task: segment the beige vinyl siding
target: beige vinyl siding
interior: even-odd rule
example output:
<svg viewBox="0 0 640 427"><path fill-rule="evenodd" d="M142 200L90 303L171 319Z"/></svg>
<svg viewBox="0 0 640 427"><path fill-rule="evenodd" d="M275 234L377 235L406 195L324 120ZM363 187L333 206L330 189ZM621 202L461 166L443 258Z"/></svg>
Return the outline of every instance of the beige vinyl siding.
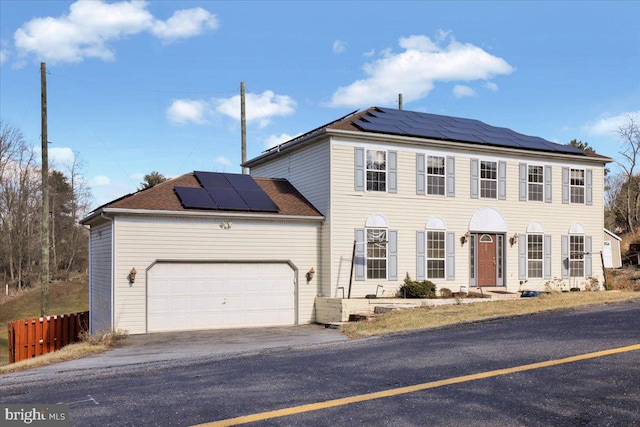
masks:
<svg viewBox="0 0 640 427"><path fill-rule="evenodd" d="M271 161L252 167L250 172L252 176L259 177L285 178L326 217L324 225L321 231L322 264L320 269L316 269L317 280L324 285L320 290L318 296L332 296L329 280L331 269L329 246L330 248L330 196L331 192L330 183L330 174L331 162L329 141L327 140L297 150L292 153L283 155Z"/></svg>
<svg viewBox="0 0 640 427"><path fill-rule="evenodd" d="M89 269L90 269L89 281L90 283L90 301L89 306L91 322L90 326L91 333L106 332L112 329L112 242L112 224L109 222L99 226L92 226L90 230L90 252L91 256Z"/></svg>
<svg viewBox="0 0 640 427"><path fill-rule="evenodd" d="M312 267L318 272L319 253L318 246L320 227L319 222L265 221L230 219L231 227L226 229L220 227L221 219L164 217L147 217L119 216L114 219L117 234L115 280L116 293L115 304L115 320L117 328L125 329L133 334L146 333L146 271L157 261L207 261L216 262L236 260L247 261L291 261L298 269L298 323L309 323L315 321L313 307L320 283L315 277L308 285L304 274ZM133 266L138 272L134 285L127 282L127 275Z"/></svg>
<svg viewBox="0 0 640 427"><path fill-rule="evenodd" d="M398 230L398 281L370 280L353 282L352 296L360 297L376 292L377 285L384 285L385 295L393 294L408 272L414 280L416 276L416 232L424 229L429 217L439 217L446 223L447 231L455 231L455 280L431 279L439 286L458 291L461 286L469 286L469 244L460 244L460 238L469 228L471 218L477 210L486 207L493 208L501 214L507 227L505 238L506 252L505 284L509 290L517 290L520 286L518 271L518 245L508 245L508 239L516 233L524 236L528 223L535 221L543 225L545 234L552 234L552 277L561 277L561 236L567 234L572 223L578 222L585 228L585 235L593 237L592 251L597 255L602 247L602 231L604 218L603 195L603 168L601 164L569 162L565 159L533 157L535 163L552 165L553 202L519 202L519 163L528 160L520 156L486 153L473 153L450 150L426 150L424 146L373 143L354 140L335 140L332 146L331 251L331 279L332 293L339 287L348 288L351 257L355 228L363 228L368 215L379 214L386 218L389 228ZM396 194L354 191L354 146L398 151L398 189ZM416 195L416 152L455 157L455 197ZM507 162L507 200L470 198L470 158ZM562 166L583 167L593 169L593 206L562 204ZM598 257L593 255L593 275L602 283L602 268ZM545 280L528 285L543 287ZM576 285L584 285L584 279L576 279Z"/></svg>

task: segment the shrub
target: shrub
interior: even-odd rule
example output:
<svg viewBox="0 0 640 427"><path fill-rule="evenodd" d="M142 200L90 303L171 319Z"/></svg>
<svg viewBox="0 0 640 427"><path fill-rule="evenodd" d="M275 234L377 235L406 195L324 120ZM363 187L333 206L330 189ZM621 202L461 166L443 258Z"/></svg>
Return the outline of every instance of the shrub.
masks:
<svg viewBox="0 0 640 427"><path fill-rule="evenodd" d="M399 290L398 294L400 297L411 298L436 298L436 294L435 290L436 288L435 284L430 281L426 280L420 281L413 281L408 273L407 274L404 280L404 283Z"/></svg>

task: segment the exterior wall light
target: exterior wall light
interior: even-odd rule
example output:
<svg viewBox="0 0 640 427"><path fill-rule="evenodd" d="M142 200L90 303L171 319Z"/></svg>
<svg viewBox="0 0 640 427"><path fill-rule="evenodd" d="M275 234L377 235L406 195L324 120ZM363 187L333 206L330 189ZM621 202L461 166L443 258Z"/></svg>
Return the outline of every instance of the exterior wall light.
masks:
<svg viewBox="0 0 640 427"><path fill-rule="evenodd" d="M470 236L470 232L468 230L460 239L461 245L464 245L468 240Z"/></svg>
<svg viewBox="0 0 640 427"><path fill-rule="evenodd" d="M134 266L130 271L128 277L129 283L131 284L135 283L135 279L137 272Z"/></svg>
<svg viewBox="0 0 640 427"><path fill-rule="evenodd" d="M315 273L315 271L313 267L306 273L306 278L308 284L313 278Z"/></svg>
<svg viewBox="0 0 640 427"><path fill-rule="evenodd" d="M515 233L514 235L509 238L509 242L511 247L517 243L518 241L518 233Z"/></svg>

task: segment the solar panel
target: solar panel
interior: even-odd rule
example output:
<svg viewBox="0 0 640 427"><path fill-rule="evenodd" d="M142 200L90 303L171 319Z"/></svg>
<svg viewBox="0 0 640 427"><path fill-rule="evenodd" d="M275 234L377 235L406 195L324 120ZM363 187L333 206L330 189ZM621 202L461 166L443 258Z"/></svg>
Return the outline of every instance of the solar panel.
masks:
<svg viewBox="0 0 640 427"><path fill-rule="evenodd" d="M404 135L407 133L395 126L386 124L380 124L369 122L358 121L353 124L364 130L377 132L395 134Z"/></svg>
<svg viewBox="0 0 640 427"><path fill-rule="evenodd" d="M262 191L262 190L250 175L236 174L225 174L226 178L230 183L233 188L237 190L241 190Z"/></svg>
<svg viewBox="0 0 640 427"><path fill-rule="evenodd" d="M249 207L235 189L217 188L204 188L215 202L220 210L241 210L245 211L249 210Z"/></svg>
<svg viewBox="0 0 640 427"><path fill-rule="evenodd" d="M202 186L206 188L232 188L231 183L226 179L227 174L221 173L209 172L195 171L194 173L196 177Z"/></svg>
<svg viewBox="0 0 640 427"><path fill-rule="evenodd" d="M279 208L265 192L260 189L259 191L243 190L238 190L239 194L249 207L250 211L274 212L278 212Z"/></svg>
<svg viewBox="0 0 640 427"><path fill-rule="evenodd" d="M439 115L429 113L415 112L378 107L363 116L366 121L354 121L353 124L364 131L440 139L465 142L488 144L507 147L578 154L584 154L583 151L569 145L559 144L537 137L522 135L508 128L491 126L478 120Z"/></svg>
<svg viewBox="0 0 640 427"><path fill-rule="evenodd" d="M202 188L180 187L174 187L174 190L181 202L184 208L199 209L216 209L219 207L206 190Z"/></svg>

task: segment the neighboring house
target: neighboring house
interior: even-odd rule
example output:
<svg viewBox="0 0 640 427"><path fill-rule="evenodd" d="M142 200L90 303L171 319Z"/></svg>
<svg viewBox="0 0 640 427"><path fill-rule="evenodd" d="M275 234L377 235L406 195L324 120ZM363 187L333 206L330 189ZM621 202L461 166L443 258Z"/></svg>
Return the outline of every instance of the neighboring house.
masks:
<svg viewBox="0 0 640 427"><path fill-rule="evenodd" d="M90 227L90 307L92 332L125 328L132 334L169 330L298 324L315 322L315 297L341 297L351 284L351 296L358 299L370 294L394 296L407 273L414 279L433 281L439 288L500 287L511 292L528 289L584 287L594 281L603 284L603 271L599 256L604 244L604 168L609 158L467 119L374 107L339 119L282 144L245 163L252 176L198 172L185 175L101 206L82 221Z"/></svg>
<svg viewBox="0 0 640 427"><path fill-rule="evenodd" d="M621 238L609 230L604 227L603 240L603 245L602 260L605 268L618 268L622 267L621 246Z"/></svg>

